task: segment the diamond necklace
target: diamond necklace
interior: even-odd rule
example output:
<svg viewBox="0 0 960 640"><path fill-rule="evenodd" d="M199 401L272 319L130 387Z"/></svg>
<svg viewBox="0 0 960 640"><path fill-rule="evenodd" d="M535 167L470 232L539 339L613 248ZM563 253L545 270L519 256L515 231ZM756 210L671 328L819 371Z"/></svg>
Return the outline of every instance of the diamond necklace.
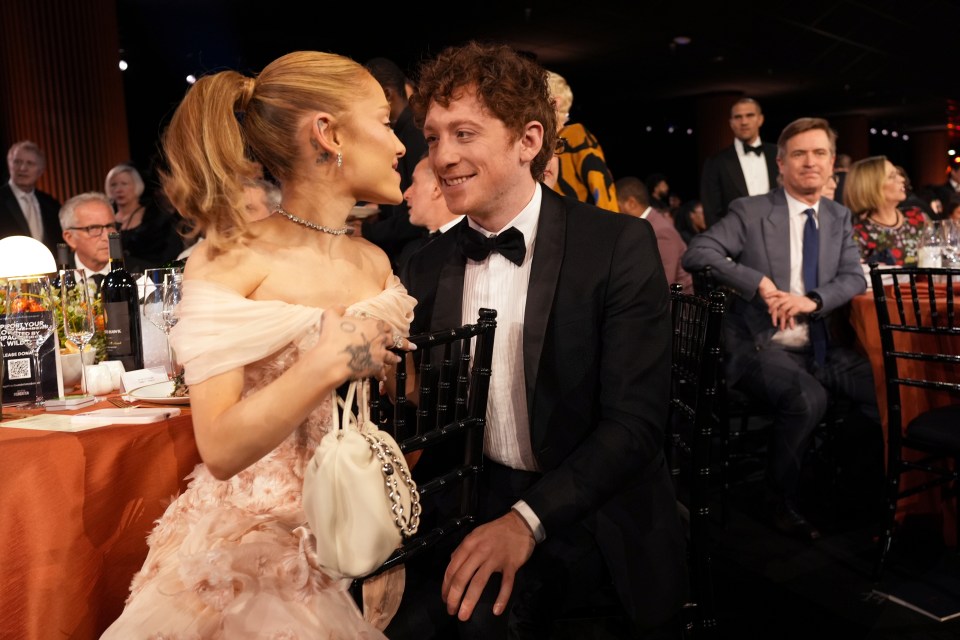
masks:
<svg viewBox="0 0 960 640"><path fill-rule="evenodd" d="M282 206L278 206L275 212L283 216L293 222L311 229L317 231L336 236L346 235L351 229L350 225L338 228L333 228L311 222L303 219L284 210Z"/></svg>

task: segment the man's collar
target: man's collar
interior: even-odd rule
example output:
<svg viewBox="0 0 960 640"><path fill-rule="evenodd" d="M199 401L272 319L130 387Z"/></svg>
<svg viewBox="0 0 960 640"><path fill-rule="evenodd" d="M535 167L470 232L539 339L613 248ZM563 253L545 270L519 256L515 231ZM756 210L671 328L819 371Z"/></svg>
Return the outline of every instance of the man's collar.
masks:
<svg viewBox="0 0 960 640"><path fill-rule="evenodd" d="M35 193L35 189L28 192L24 191L14 184L11 177L8 183L15 196L19 199L25 196L31 195Z"/></svg>
<svg viewBox="0 0 960 640"><path fill-rule="evenodd" d="M792 215L797 215L802 213L811 208L815 211L815 215L818 215L819 211L819 206L822 198L818 198L816 203L811 205L801 201L789 194L785 188L784 191L789 212Z"/></svg>
<svg viewBox="0 0 960 640"><path fill-rule="evenodd" d="M642 219L647 219L648 216L653 209L653 207L648 205L648 206L645 210L639 217Z"/></svg>
<svg viewBox="0 0 960 640"><path fill-rule="evenodd" d="M535 183L535 189L531 199L516 217L503 226L498 233L505 231L511 227L515 227L524 234L526 246L529 248L535 235L541 207L542 199L541 183ZM480 232L485 236L490 236L491 232L483 228L468 216L468 223L470 227Z"/></svg>
<svg viewBox="0 0 960 640"><path fill-rule="evenodd" d="M74 258L77 269L82 269L89 275L96 274L100 274L107 275L110 271L110 264L108 261L103 268L98 271L91 268L84 264L80 258L78 254L74 253Z"/></svg>

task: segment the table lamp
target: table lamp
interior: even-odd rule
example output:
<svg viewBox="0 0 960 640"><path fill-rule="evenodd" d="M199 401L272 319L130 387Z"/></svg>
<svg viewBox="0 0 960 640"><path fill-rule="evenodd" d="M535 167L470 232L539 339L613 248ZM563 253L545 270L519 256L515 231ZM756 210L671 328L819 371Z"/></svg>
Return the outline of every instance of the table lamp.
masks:
<svg viewBox="0 0 960 640"><path fill-rule="evenodd" d="M27 236L10 236L0 240L0 278L45 274L57 272L57 266L53 255L43 243Z"/></svg>

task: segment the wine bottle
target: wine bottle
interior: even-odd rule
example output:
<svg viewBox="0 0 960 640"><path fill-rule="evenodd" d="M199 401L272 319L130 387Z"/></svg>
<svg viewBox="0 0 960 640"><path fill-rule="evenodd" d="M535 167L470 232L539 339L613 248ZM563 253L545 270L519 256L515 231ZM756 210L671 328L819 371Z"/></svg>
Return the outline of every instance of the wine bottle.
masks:
<svg viewBox="0 0 960 640"><path fill-rule="evenodd" d="M60 285L60 271L72 269L71 263L71 251L69 247L66 243L61 242L56 244L56 261L58 272L52 283L52 284L55 289L59 289ZM68 286L75 284L71 281L67 282Z"/></svg>
<svg viewBox="0 0 960 640"><path fill-rule="evenodd" d="M101 285L101 293L105 318L106 354L107 360L121 360L126 371L142 369L144 365L138 288L134 279L125 268L120 233L113 232L109 234L110 271L105 277Z"/></svg>

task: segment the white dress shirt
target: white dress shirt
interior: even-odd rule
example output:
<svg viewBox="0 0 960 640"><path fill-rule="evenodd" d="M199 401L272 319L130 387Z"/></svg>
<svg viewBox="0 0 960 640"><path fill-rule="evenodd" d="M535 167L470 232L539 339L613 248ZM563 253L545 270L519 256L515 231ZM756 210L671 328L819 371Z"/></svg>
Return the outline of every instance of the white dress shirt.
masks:
<svg viewBox="0 0 960 640"><path fill-rule="evenodd" d="M77 254L75 254L74 259L75 265L77 269L82 269L89 281L94 274L107 275L110 271L110 264L108 261L102 269L98 271L94 270L83 263Z"/></svg>
<svg viewBox="0 0 960 640"><path fill-rule="evenodd" d="M40 212L40 207L34 191L28 193L21 190L11 181L8 183L16 198L30 230L30 236L35 239L42 242L44 239L44 229Z"/></svg>
<svg viewBox="0 0 960 640"><path fill-rule="evenodd" d="M452 220L444 224L437 229L440 234L445 233L455 226L460 223L464 216L461 215L456 217ZM476 315L470 322L473 323L476 319ZM486 233L483 235L487 235Z"/></svg>
<svg viewBox="0 0 960 640"><path fill-rule="evenodd" d="M744 143L739 139L734 139L734 145L746 183L749 196L767 194L771 188L766 160L763 154L759 155L752 152L747 153L744 149ZM750 144L751 148L762 144L759 136Z"/></svg>
<svg viewBox="0 0 960 640"><path fill-rule="evenodd" d="M789 214L790 254L790 286L789 293L801 296L806 294L803 278L802 264L804 228L807 221L806 210L811 208L815 210L814 220L818 223L819 200L812 206L799 201L785 191ZM806 320L797 318L794 327L778 331L772 336L772 341L786 348L801 348L809 345L809 327Z"/></svg>
<svg viewBox="0 0 960 640"><path fill-rule="evenodd" d="M514 227L523 233L526 252L523 262L518 266L494 251L482 262L466 259L462 308L462 322L475 323L481 307L497 309L497 330L494 342L484 441L484 453L490 459L509 468L531 471L539 470L531 445L523 356L523 325L529 281L542 198L541 186L537 183L531 200L514 219L504 226L501 232ZM525 520L538 544L545 539L546 534L538 515L521 499L512 508ZM486 236L496 235L484 229L468 218L469 226Z"/></svg>
<svg viewBox="0 0 960 640"><path fill-rule="evenodd" d="M491 460L511 468L532 471L538 470L530 441L523 361L523 325L531 266L542 195L538 184L530 202L500 233L514 226L523 233L526 253L522 264L518 266L494 251L483 261L466 260L462 309L463 323L475 323L481 306L497 310L497 329L494 343L492 367L484 442L484 452ZM497 235L482 228L469 218L467 224L485 236Z"/></svg>

